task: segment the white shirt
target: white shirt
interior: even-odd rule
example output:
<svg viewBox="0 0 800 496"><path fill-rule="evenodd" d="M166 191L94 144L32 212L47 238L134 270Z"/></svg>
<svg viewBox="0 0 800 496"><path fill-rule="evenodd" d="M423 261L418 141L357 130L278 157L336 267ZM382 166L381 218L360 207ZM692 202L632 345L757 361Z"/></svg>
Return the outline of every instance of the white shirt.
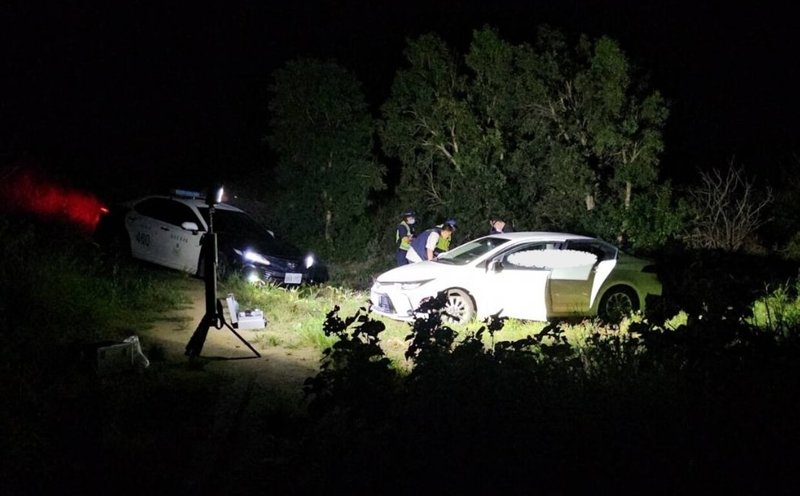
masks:
<svg viewBox="0 0 800 496"><path fill-rule="evenodd" d="M439 233L433 230L426 241L426 252L425 256L427 257L427 250L433 251L437 244L440 237ZM424 259L419 256L415 249L411 248L406 252L406 257L410 262L415 263L420 262L427 259L427 258Z"/></svg>

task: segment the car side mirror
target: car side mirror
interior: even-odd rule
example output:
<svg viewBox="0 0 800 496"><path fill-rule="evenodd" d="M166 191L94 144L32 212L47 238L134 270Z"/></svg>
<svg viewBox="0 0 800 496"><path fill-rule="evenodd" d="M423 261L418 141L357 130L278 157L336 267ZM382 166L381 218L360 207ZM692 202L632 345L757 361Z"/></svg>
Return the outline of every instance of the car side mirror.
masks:
<svg viewBox="0 0 800 496"><path fill-rule="evenodd" d="M189 231L197 232L200 230L199 229L198 225L194 222L190 222L186 221L188 222L183 222L181 225L182 229Z"/></svg>

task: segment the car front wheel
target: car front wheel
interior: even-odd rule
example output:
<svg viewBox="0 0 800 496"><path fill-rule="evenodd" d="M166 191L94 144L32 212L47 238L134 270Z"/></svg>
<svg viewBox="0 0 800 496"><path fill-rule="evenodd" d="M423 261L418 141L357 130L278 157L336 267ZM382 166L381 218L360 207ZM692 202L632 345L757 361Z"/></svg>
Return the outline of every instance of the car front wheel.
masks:
<svg viewBox="0 0 800 496"><path fill-rule="evenodd" d="M599 316L603 319L611 323L618 323L625 317L639 309L638 299L634 291L629 288L621 287L616 287L607 291L601 300L598 311Z"/></svg>
<svg viewBox="0 0 800 496"><path fill-rule="evenodd" d="M468 294L461 290L449 290L448 295L447 302L443 310L443 317L445 321L456 323L466 323L473 319L475 314L475 309L472 300Z"/></svg>

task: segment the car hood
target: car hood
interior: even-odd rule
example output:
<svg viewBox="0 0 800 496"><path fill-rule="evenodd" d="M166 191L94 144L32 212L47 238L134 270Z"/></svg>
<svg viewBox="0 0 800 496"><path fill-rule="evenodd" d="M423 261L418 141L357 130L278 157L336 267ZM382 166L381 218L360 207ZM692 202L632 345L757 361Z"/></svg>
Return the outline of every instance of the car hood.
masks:
<svg viewBox="0 0 800 496"><path fill-rule="evenodd" d="M220 234L220 243L229 245L230 247L244 251L248 249L259 253L265 256L294 260L303 258L304 254L300 249L286 242L275 239L262 239L250 236L239 236L226 234Z"/></svg>
<svg viewBox="0 0 800 496"><path fill-rule="evenodd" d="M382 283L407 282L413 282L440 277L450 273L454 270L463 269L465 266L455 265L449 265L431 261L422 261L424 262L414 263L394 268L378 276L377 282Z"/></svg>

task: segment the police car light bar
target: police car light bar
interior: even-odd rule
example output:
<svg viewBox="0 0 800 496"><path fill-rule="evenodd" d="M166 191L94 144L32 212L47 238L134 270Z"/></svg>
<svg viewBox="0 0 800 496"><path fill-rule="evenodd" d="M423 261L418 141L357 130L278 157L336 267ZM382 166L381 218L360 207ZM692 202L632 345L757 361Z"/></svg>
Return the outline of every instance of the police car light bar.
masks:
<svg viewBox="0 0 800 496"><path fill-rule="evenodd" d="M172 189L172 195L182 197L196 199L203 199L206 197L200 193L200 192L182 189Z"/></svg>

